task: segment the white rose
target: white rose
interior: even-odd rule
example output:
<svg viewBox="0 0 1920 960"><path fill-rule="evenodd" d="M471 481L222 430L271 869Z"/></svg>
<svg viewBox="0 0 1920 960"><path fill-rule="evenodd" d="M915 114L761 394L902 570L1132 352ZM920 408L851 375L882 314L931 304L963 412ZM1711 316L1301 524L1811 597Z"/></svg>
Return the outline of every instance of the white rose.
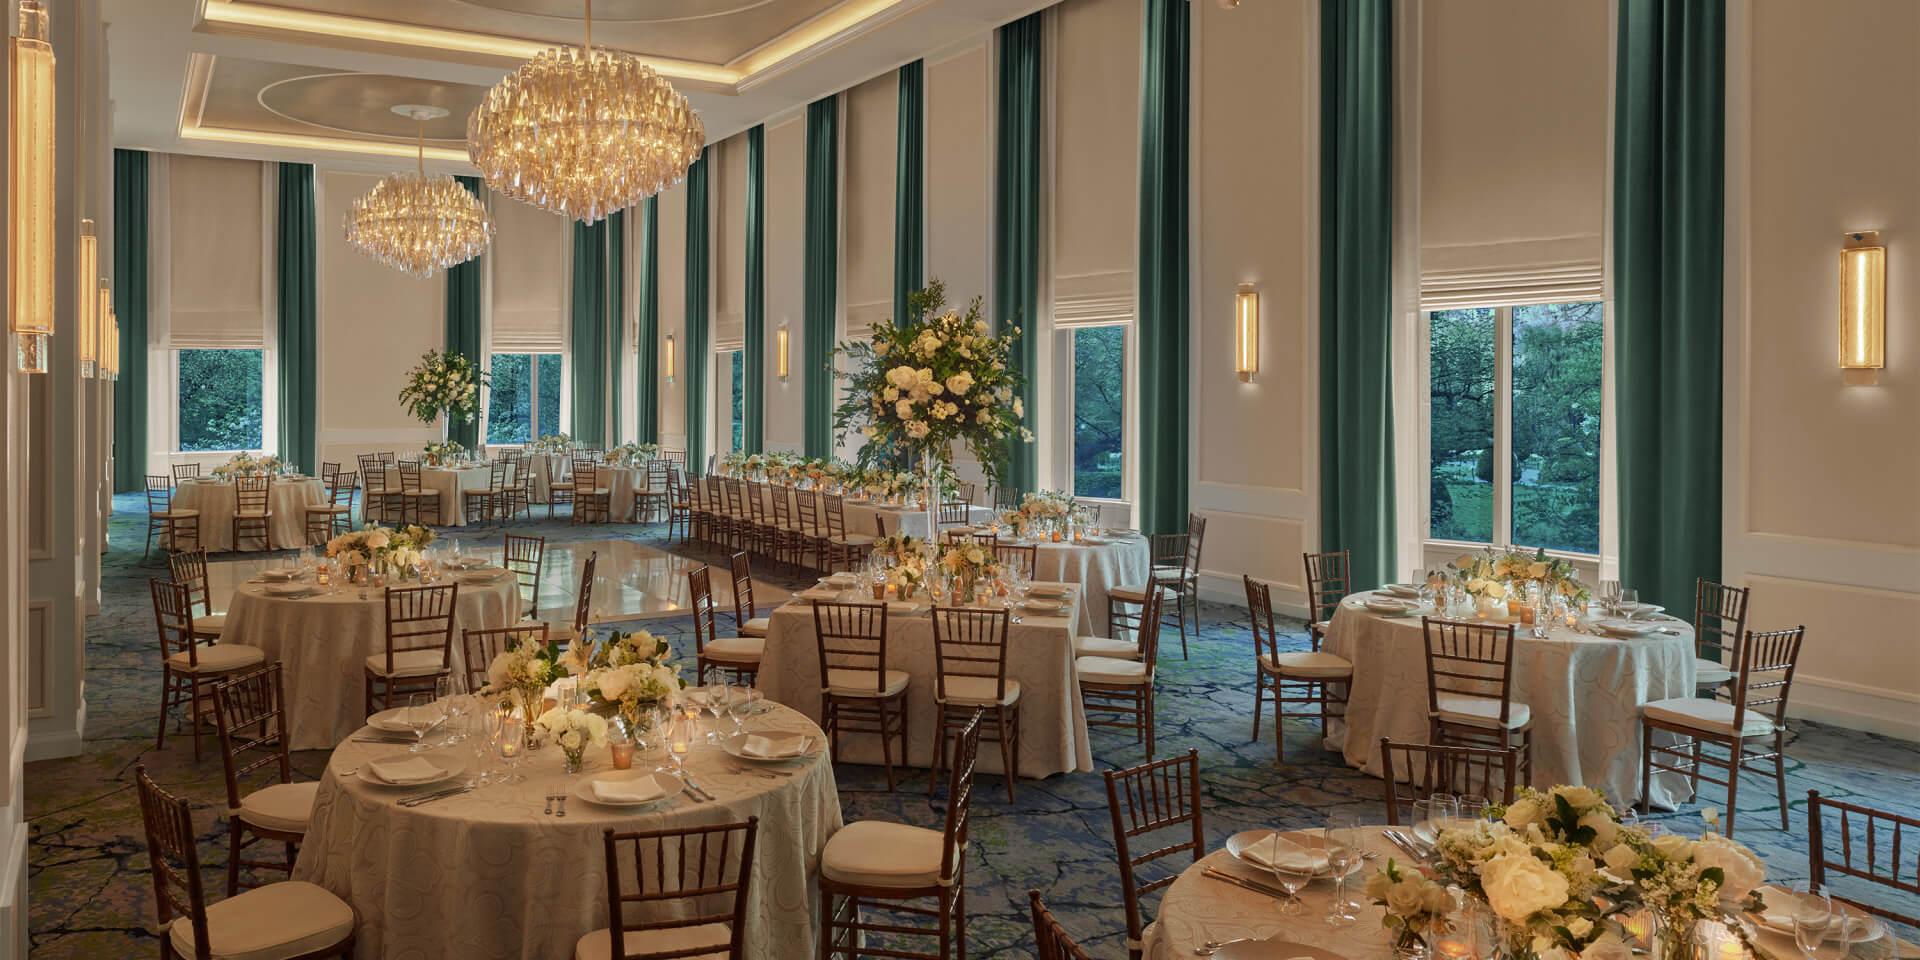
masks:
<svg viewBox="0 0 1920 960"><path fill-rule="evenodd" d="M589 743L594 746L604 745L607 738L608 725L606 719L596 714L585 714L585 721Z"/></svg>
<svg viewBox="0 0 1920 960"><path fill-rule="evenodd" d="M902 399L897 402L895 408L896 415L901 419L906 420L910 420L913 415L913 405L910 400Z"/></svg>
<svg viewBox="0 0 1920 960"><path fill-rule="evenodd" d="M1686 861L1692 859L1694 842L1679 834L1664 834L1653 839L1652 844L1656 854L1663 859L1671 861Z"/></svg>
<svg viewBox="0 0 1920 960"><path fill-rule="evenodd" d="M1617 877L1624 880L1631 877L1631 871L1639 863L1640 855L1630 844L1619 843L1607 850L1603 858L1605 864Z"/></svg>
<svg viewBox="0 0 1920 960"><path fill-rule="evenodd" d="M1537 801L1529 798L1523 798L1508 806L1503 818L1504 822L1512 828L1520 829L1543 818L1541 807Z"/></svg>
<svg viewBox="0 0 1920 960"><path fill-rule="evenodd" d="M971 373L967 371L961 371L948 378L946 382L947 389L955 395L965 395L972 387L974 382Z"/></svg>
<svg viewBox="0 0 1920 960"><path fill-rule="evenodd" d="M1570 889L1566 878L1538 859L1525 855L1501 855L1481 866L1482 885L1490 905L1497 915L1513 923L1522 923L1535 913L1563 905Z"/></svg>
<svg viewBox="0 0 1920 960"><path fill-rule="evenodd" d="M1593 843L1596 848L1610 846L1618 833L1618 825L1611 817L1600 811L1592 811L1580 817L1577 825L1593 829L1595 837Z"/></svg>
<svg viewBox="0 0 1920 960"><path fill-rule="evenodd" d="M1576 917L1566 922L1567 929L1576 937L1584 939L1592 932L1593 926L1592 921L1584 917Z"/></svg>
<svg viewBox="0 0 1920 960"><path fill-rule="evenodd" d="M1411 916L1420 913L1424 898L1421 882L1413 877L1396 882L1387 890L1385 898L1389 911L1400 916Z"/></svg>
<svg viewBox="0 0 1920 960"><path fill-rule="evenodd" d="M598 679L598 684L603 697L608 700L618 700L623 697L629 685L629 674L625 668L613 668L602 671Z"/></svg>
<svg viewBox="0 0 1920 960"><path fill-rule="evenodd" d="M1603 934L1584 949L1580 955L1581 960L1633 960L1634 953L1631 946L1614 933L1610 931Z"/></svg>
<svg viewBox="0 0 1920 960"><path fill-rule="evenodd" d="M498 688L504 685L508 679L509 663L512 657L511 652L501 652L488 665L488 682L490 687Z"/></svg>
<svg viewBox="0 0 1920 960"><path fill-rule="evenodd" d="M1604 797L1600 792L1590 787L1562 785L1554 788L1551 792L1553 796L1561 797L1577 812L1583 812L1599 806L1604 802Z"/></svg>
<svg viewBox="0 0 1920 960"><path fill-rule="evenodd" d="M370 549L380 549L389 545L390 539L388 533L382 530L376 530L368 534L366 543Z"/></svg>
<svg viewBox="0 0 1920 960"><path fill-rule="evenodd" d="M1694 847L1694 861L1701 870L1719 868L1724 876L1719 895L1722 902L1735 902L1743 900L1764 880L1764 865L1744 846L1711 833Z"/></svg>
<svg viewBox="0 0 1920 960"><path fill-rule="evenodd" d="M576 729L569 728L559 735L559 742L565 749L579 749L584 746L582 734Z"/></svg>

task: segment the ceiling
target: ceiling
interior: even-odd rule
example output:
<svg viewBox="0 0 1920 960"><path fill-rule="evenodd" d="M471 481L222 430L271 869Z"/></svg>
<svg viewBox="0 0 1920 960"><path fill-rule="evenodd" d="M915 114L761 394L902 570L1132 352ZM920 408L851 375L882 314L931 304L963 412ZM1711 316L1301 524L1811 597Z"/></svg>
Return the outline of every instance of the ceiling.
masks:
<svg viewBox="0 0 1920 960"><path fill-rule="evenodd" d="M429 167L466 170L464 136L467 116L494 82L545 47L582 43L584 0L104 0L108 29L116 146L233 157L314 161L347 168L385 169L414 156L417 136L424 135ZM592 43L638 55L688 96L714 141L923 56L978 42L995 27L1054 0L593 0ZM424 104L449 111L420 128L391 109L399 104Z"/></svg>

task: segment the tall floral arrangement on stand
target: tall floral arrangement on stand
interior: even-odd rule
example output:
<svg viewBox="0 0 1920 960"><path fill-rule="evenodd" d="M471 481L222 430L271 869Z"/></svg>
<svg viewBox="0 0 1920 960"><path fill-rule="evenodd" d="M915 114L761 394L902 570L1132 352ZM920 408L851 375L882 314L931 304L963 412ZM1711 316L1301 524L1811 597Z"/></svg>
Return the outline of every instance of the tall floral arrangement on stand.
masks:
<svg viewBox="0 0 1920 960"><path fill-rule="evenodd" d="M567 673L561 662L562 655L556 643L541 644L537 639L529 637L498 654L488 666L488 682L485 693L506 699L519 709L525 721L523 729L526 744L531 747L537 719L544 715L545 693L549 685Z"/></svg>
<svg viewBox="0 0 1920 960"><path fill-rule="evenodd" d="M451 421L467 422L476 415L478 408L478 388L489 378L462 354L451 351L427 351L407 374L398 399L409 414L423 423L441 422L443 442Z"/></svg>

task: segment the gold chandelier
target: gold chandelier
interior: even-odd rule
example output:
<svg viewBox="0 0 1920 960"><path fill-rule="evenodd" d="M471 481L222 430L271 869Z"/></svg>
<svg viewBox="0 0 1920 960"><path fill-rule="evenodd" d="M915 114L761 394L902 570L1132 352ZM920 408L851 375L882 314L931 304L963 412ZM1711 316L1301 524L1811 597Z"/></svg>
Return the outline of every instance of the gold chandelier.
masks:
<svg viewBox="0 0 1920 960"><path fill-rule="evenodd" d="M435 273L478 256L488 246L494 230L492 220L477 196L446 174L427 176L424 171L424 122L448 115L444 108L401 104L392 111L411 117L419 124L419 164L416 173L391 175L381 180L369 193L353 201L346 220L345 237L350 244L373 259L415 277L432 277Z"/></svg>
<svg viewBox="0 0 1920 960"><path fill-rule="evenodd" d="M653 70L628 53L591 47L591 0L586 0L586 40L582 47L546 49L495 85L468 120L468 156L495 190L549 211L592 223L678 183L705 145L704 125L687 100Z"/></svg>

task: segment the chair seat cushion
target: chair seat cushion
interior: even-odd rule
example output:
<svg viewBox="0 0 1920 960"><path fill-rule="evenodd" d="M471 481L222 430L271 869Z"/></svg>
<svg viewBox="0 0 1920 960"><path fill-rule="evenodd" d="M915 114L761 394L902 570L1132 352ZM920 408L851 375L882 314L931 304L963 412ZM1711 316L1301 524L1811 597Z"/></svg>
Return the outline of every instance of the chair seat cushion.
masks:
<svg viewBox="0 0 1920 960"><path fill-rule="evenodd" d="M268 829L302 833L306 831L315 800L318 781L274 784L242 797L238 815L248 823Z"/></svg>
<svg viewBox="0 0 1920 960"><path fill-rule="evenodd" d="M264 510L241 510L236 512L235 517L239 519L265 519L270 518L274 515L271 509Z"/></svg>
<svg viewBox="0 0 1920 960"><path fill-rule="evenodd" d="M206 906L210 954L217 960L280 960L312 953L341 942L354 930L355 918L350 906L320 886L302 881L284 881L246 891ZM185 957L196 957L196 942L190 916L173 920L169 933L175 953Z"/></svg>
<svg viewBox="0 0 1920 960"><path fill-rule="evenodd" d="M393 671L391 675L397 677L411 677L435 675L447 669L439 649L420 649L414 650L396 651L393 658ZM375 676L388 676L387 655L383 652L368 656L365 661L367 670Z"/></svg>
<svg viewBox="0 0 1920 960"><path fill-rule="evenodd" d="M1648 719L1712 732L1730 736L1735 735L1734 720L1735 709L1732 704L1708 698L1674 698L1648 702L1641 707L1642 715ZM1737 734L1744 737L1770 735L1775 727L1770 718L1749 710Z"/></svg>
<svg viewBox="0 0 1920 960"><path fill-rule="evenodd" d="M846 534L832 539L843 546L865 546L873 544L877 538L872 536L861 534Z"/></svg>
<svg viewBox="0 0 1920 960"><path fill-rule="evenodd" d="M192 509L168 509L170 510L156 512L151 515L155 517L169 519L177 519L194 518L200 516L200 511Z"/></svg>
<svg viewBox="0 0 1920 960"><path fill-rule="evenodd" d="M440 491L436 489L419 489L421 490L402 491L403 496L411 498L428 499L438 498L440 495Z"/></svg>
<svg viewBox="0 0 1920 960"><path fill-rule="evenodd" d="M712 945L720 948L714 952L686 955L685 960L726 960L730 952L731 930L723 924L702 924L694 926L644 931L629 931L624 934L622 946L627 953L660 953L699 948ZM574 951L574 960L615 960L610 929L603 928L592 931L579 940Z"/></svg>
<svg viewBox="0 0 1920 960"><path fill-rule="evenodd" d="M1718 661L1701 658L1696 660L1697 685L1704 686L1716 686L1731 681L1734 677L1733 671Z"/></svg>
<svg viewBox="0 0 1920 960"><path fill-rule="evenodd" d="M1127 603L1144 603L1146 598L1146 583L1135 585L1125 585L1107 590L1109 600ZM1177 591L1162 584L1161 592L1163 599L1176 595Z"/></svg>
<svg viewBox="0 0 1920 960"><path fill-rule="evenodd" d="M1019 699L1021 690L1020 682L1010 678L1006 680L1004 695L996 699L996 682L994 678L977 676L948 676L945 681L946 697L937 698L939 702L969 706L1011 705Z"/></svg>
<svg viewBox="0 0 1920 960"><path fill-rule="evenodd" d="M1443 722L1492 729L1500 729L1498 717L1501 704L1496 700L1443 693L1438 696L1439 709L1434 715ZM1509 704L1507 726L1512 731L1526 726L1530 720L1530 707L1523 703L1513 702Z"/></svg>
<svg viewBox="0 0 1920 960"><path fill-rule="evenodd" d="M228 614L222 613L194 617L191 623L191 632L196 636L212 636L217 637L224 633Z"/></svg>
<svg viewBox="0 0 1920 960"><path fill-rule="evenodd" d="M168 664L174 670L201 674L229 672L260 664L265 662L265 653L260 648L236 644L217 644L210 646L201 646L195 652L197 665L190 665L188 651L182 651L168 657Z"/></svg>
<svg viewBox="0 0 1920 960"><path fill-rule="evenodd" d="M1074 652L1077 657L1100 657L1127 660L1136 660L1140 658L1140 651L1137 644L1126 640L1096 637L1079 637L1074 640Z"/></svg>
<svg viewBox="0 0 1920 960"><path fill-rule="evenodd" d="M887 670L884 679L884 686L879 686L874 670L847 668L831 668L828 673L828 692L836 696L871 698L893 696L905 690L909 682L909 676L905 671Z"/></svg>
<svg viewBox="0 0 1920 960"><path fill-rule="evenodd" d="M701 655L710 660L722 660L730 662L758 662L763 655L765 643L765 637L730 637L713 639L706 644Z"/></svg>
<svg viewBox="0 0 1920 960"><path fill-rule="evenodd" d="M753 637L765 637L770 629L770 617L757 617L749 619L740 626L740 631L743 635Z"/></svg>
<svg viewBox="0 0 1920 960"><path fill-rule="evenodd" d="M835 832L828 841L821 857L821 871L826 878L845 884L894 888L911 888L937 885L941 882L940 872L945 836L942 831L883 821L856 821Z"/></svg>
<svg viewBox="0 0 1920 960"><path fill-rule="evenodd" d="M1130 660L1099 656L1082 656L1076 658L1075 667L1080 680L1084 682L1125 685L1142 685L1151 681L1151 675L1142 661Z"/></svg>
<svg viewBox="0 0 1920 960"><path fill-rule="evenodd" d="M1278 653L1275 657L1261 656L1262 664L1271 672L1276 672L1288 677L1315 679L1326 678L1343 678L1353 675L1353 664L1344 658L1325 652L1298 651Z"/></svg>
<svg viewBox="0 0 1920 960"><path fill-rule="evenodd" d="M307 514L330 514L335 515L350 514L352 507L345 505L334 506L328 505L322 505L320 506L309 506L305 509Z"/></svg>

